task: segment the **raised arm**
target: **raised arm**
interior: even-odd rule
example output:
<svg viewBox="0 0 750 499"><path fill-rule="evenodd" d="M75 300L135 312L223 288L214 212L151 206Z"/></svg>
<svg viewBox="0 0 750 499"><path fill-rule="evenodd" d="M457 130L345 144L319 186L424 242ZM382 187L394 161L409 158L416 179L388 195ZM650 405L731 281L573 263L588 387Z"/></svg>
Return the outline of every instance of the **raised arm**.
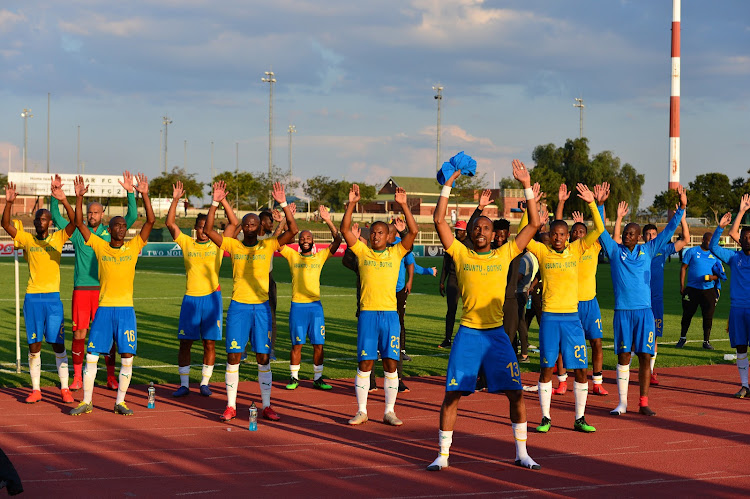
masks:
<svg viewBox="0 0 750 499"><path fill-rule="evenodd" d="M59 176L51 182L51 192L52 198L62 203L67 213L69 221L64 228L69 238L72 235L76 228L75 221L75 214L73 209L69 203L66 196L63 191Z"/></svg>
<svg viewBox="0 0 750 499"><path fill-rule="evenodd" d="M137 209L137 204L134 189L133 175L128 171L123 172L123 181L117 180L120 184L127 192L127 199L128 207L125 219L128 230L138 218Z"/></svg>
<svg viewBox="0 0 750 499"><path fill-rule="evenodd" d="M666 245L671 239L684 213L684 211L687 205L687 197L685 189L682 185L678 185L677 191L680 196L680 206L668 223L664 230L660 232L654 240L650 241L649 244L653 241L654 254L657 252L662 251Z"/></svg>
<svg viewBox="0 0 750 499"><path fill-rule="evenodd" d="M742 198L738 214L728 234L732 239L735 243L740 244L740 231L739 229L746 212L750 209L750 194L745 194Z"/></svg>
<svg viewBox="0 0 750 499"><path fill-rule="evenodd" d="M6 187L6 203L3 212L1 224L4 230L14 239L16 238L17 230L11 222L11 213L13 204L17 196L16 187L13 183L9 182Z"/></svg>
<svg viewBox="0 0 750 499"><path fill-rule="evenodd" d="M146 221L142 227L140 232L140 236L143 242L147 242L151 231L155 222L155 217L148 193L148 183L147 178L144 174L140 173L136 177L137 186L134 189L141 194L146 215Z"/></svg>
<svg viewBox="0 0 750 499"><path fill-rule="evenodd" d="M341 224L341 231L345 241L346 241L348 247L352 247L357 242L358 238L352 231L352 216L356 205L360 199L360 195L359 186L356 184L352 184L349 194L349 199Z"/></svg>
<svg viewBox="0 0 750 499"><path fill-rule="evenodd" d="M720 246L719 244L723 231L729 224L731 220L731 213L726 213L721 219L717 228L714 232L709 245L709 250L724 263L729 264L730 259L734 256L736 252Z"/></svg>
<svg viewBox="0 0 750 499"><path fill-rule="evenodd" d="M167 214L165 224L172 236L175 241L181 232L175 221L177 207L181 199L184 194L184 190L182 182L178 180L173 186L173 198Z"/></svg>
<svg viewBox="0 0 750 499"><path fill-rule="evenodd" d="M682 235L680 239L674 243L675 253L681 251L687 244L690 240L690 231L689 226L686 219L686 212L684 212L681 219L681 223Z"/></svg>
<svg viewBox="0 0 750 499"><path fill-rule="evenodd" d="M515 242L519 249L523 250L535 235L541 223L536 199L536 195L531 187L530 176L528 171L525 166L521 161L514 159L512 163L513 174L516 179L521 182L525 192L527 206L528 220L528 225L521 229L515 238Z"/></svg>
<svg viewBox="0 0 750 499"><path fill-rule="evenodd" d="M278 244L281 246L285 245L293 241L296 234L299 232L293 210L294 208L294 204L290 205L286 203L285 186L278 182L275 182L273 186L273 191L272 193L274 200L278 202L283 210L285 215L287 228L278 238Z"/></svg>
<svg viewBox="0 0 750 499"><path fill-rule="evenodd" d="M283 232L286 228L286 222L285 215L281 212L276 209L274 209L271 214L273 219L277 224L276 228L272 234L272 237L279 237Z"/></svg>
<svg viewBox="0 0 750 499"><path fill-rule="evenodd" d="M558 196L559 201L556 208L555 213L555 220L562 220L563 216L564 204L570 198L571 192L567 188L566 184L562 183L559 187Z"/></svg>
<svg viewBox="0 0 750 499"><path fill-rule="evenodd" d="M447 249L453 244L454 238L453 234L449 225L445 220L445 215L448 203L451 187L456 179L460 176L461 170L456 170L446 182L442 190L433 215L433 221L440 240L444 248ZM467 230L471 231L471 225L469 225Z"/></svg>
<svg viewBox="0 0 750 499"><path fill-rule="evenodd" d="M88 241L91 235L90 229L83 221L83 199L84 195L88 190L88 185L85 185L82 176L77 176L74 181L74 188L76 196L76 205L74 215L75 225L86 242Z"/></svg>
<svg viewBox="0 0 750 499"><path fill-rule="evenodd" d="M223 232L223 236L232 238L238 233L241 225L239 220L235 214L229 202L225 197L219 202L224 209L228 222Z"/></svg>
<svg viewBox="0 0 750 499"><path fill-rule="evenodd" d="M401 244L405 249L410 250L412 249L414 241L419 230L418 226L408 206L407 199L407 192L402 188L397 186L395 194L395 200L401 207L403 211L408 229L408 231L401 240Z"/></svg>
<svg viewBox="0 0 750 499"><path fill-rule="evenodd" d="M596 204L594 194L587 186L579 182L576 186L578 193L578 197L587 203L592 212L592 217L594 224L594 229L588 232L586 236L583 240L584 247L587 248L593 245L601 234L604 232L604 225Z"/></svg>
<svg viewBox="0 0 750 499"><path fill-rule="evenodd" d="M204 232L211 241L218 246L221 247L223 243L223 236L214 229L215 216L218 205L226 201L226 185L224 181L218 181L213 184L212 204L208 212L206 222L204 228ZM232 210L228 203L224 205L228 215Z"/></svg>
<svg viewBox="0 0 750 499"><path fill-rule="evenodd" d="M622 221L624 217L628 214L629 210L629 206L627 202L621 201L618 205L617 216L613 231L612 239L618 244L622 244Z"/></svg>
<svg viewBox="0 0 750 499"><path fill-rule="evenodd" d="M60 213L58 200L53 195L50 200L50 209L53 225L59 230L67 226L69 222L75 223L73 219L66 220ZM52 179L53 190L55 186L62 186L61 180L60 176L56 174Z"/></svg>
<svg viewBox="0 0 750 499"><path fill-rule="evenodd" d="M471 228L478 217L482 214L484 209L490 204L495 201L490 198L492 193L490 189L486 189L482 191L480 196L478 205L472 214L467 224L467 230L471 230ZM453 185L447 183L445 185Z"/></svg>
<svg viewBox="0 0 750 499"><path fill-rule="evenodd" d="M341 244L342 238L340 233L334 224L332 223L329 211L324 205L320 205L318 209L321 219L325 222L329 229L333 238L332 244L328 247L331 254L335 254Z"/></svg>

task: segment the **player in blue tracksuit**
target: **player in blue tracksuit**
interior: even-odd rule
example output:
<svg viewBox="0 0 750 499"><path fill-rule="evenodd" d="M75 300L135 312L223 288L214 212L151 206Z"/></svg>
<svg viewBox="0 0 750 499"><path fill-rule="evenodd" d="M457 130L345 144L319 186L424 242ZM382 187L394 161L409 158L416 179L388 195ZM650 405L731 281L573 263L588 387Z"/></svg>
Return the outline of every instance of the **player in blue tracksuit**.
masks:
<svg viewBox="0 0 750 499"><path fill-rule="evenodd" d="M736 348L737 356L736 363L740 377L741 387L734 397L743 398L750 396L750 388L748 384L748 359L747 352L750 341L750 227L744 227L738 232L741 221L750 207L750 195L743 196L738 215L729 233L730 237L740 244L741 250L734 251L720 247L719 243L724 229L731 220L731 214L727 213L722 218L710 241L709 246L710 251L723 262L729 265L731 274L730 293L729 338L732 348Z"/></svg>
<svg viewBox="0 0 750 499"><path fill-rule="evenodd" d="M618 415L626 413L631 352L635 350L639 358L639 372L640 394L639 413L646 415L656 415L648 406L648 392L651 374L650 359L654 352L655 338L650 286L652 261L656 254L663 251L671 239L683 215L688 200L684 188L680 186L678 190L680 197L680 207L662 232L654 239L642 245L638 245L641 235L641 227L634 223L627 224L622 235L622 244L616 243L608 233L604 232L600 237L600 242L609 259L615 299L615 308L613 326L616 352L618 356L617 376L618 382L619 404L610 414ZM602 212L602 205L608 196L597 193L597 200ZM609 191L606 183L602 186L597 186L599 190Z"/></svg>

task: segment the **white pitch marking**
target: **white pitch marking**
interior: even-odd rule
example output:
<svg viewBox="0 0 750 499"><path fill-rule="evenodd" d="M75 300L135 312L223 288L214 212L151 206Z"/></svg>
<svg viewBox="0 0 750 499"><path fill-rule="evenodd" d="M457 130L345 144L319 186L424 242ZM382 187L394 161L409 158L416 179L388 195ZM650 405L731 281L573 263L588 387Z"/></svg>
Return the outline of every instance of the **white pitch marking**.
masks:
<svg viewBox="0 0 750 499"><path fill-rule="evenodd" d="M206 494L211 493L220 492L220 489L215 489L213 490L197 491L181 493L177 493L174 495L178 496L193 495L202 494Z"/></svg>
<svg viewBox="0 0 750 499"><path fill-rule="evenodd" d="M156 464L160 464L167 463L166 461L161 461L157 462L152 462L138 463L130 464L127 466L139 466Z"/></svg>
<svg viewBox="0 0 750 499"><path fill-rule="evenodd" d="M103 440L91 441L94 443L110 442L121 441L126 441L130 439L105 439L107 440Z"/></svg>
<svg viewBox="0 0 750 499"><path fill-rule="evenodd" d="M47 470L48 473L62 473L66 472L79 471L86 470L88 469L84 467L84 468L69 469L63 470Z"/></svg>
<svg viewBox="0 0 750 499"><path fill-rule="evenodd" d="M691 442L694 440L692 439L688 439L690 440L673 441L669 442L665 442L665 444L669 445L674 444L684 443Z"/></svg>
<svg viewBox="0 0 750 499"><path fill-rule="evenodd" d="M361 478L365 477L376 476L381 475L377 473L373 473L371 474L366 474L347 476L342 476L338 478L342 479L346 479Z"/></svg>
<svg viewBox="0 0 750 499"><path fill-rule="evenodd" d="M51 444L42 444L28 445L16 447L19 449L23 448L40 447L52 446L56 445L53 443L49 443Z"/></svg>
<svg viewBox="0 0 750 499"><path fill-rule="evenodd" d="M262 486L267 487L272 487L276 486L289 485L299 483L301 483L301 481L294 481L290 482L286 482L270 484L262 484Z"/></svg>

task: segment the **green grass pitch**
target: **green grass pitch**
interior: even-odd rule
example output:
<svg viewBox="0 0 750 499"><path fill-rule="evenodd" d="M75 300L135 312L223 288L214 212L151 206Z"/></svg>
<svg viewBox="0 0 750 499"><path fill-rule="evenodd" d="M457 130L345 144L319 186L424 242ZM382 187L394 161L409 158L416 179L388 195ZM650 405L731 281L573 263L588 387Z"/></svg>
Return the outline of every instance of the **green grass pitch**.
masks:
<svg viewBox="0 0 750 499"><path fill-rule="evenodd" d="M142 258L138 262L135 283L135 307L138 324L138 350L133 377L133 383L178 383L177 364L178 341L176 335L179 312L185 284L183 260L179 258ZM356 368L355 275L343 266L339 258L328 260L322 275L322 300L326 316L325 377L348 378L354 376ZM407 335L406 350L414 359L404 364L404 376L444 375L449 352L435 347L443 338L446 305L438 290L438 277L415 276L413 292L407 303L406 321ZM681 350L673 347L679 336L681 309L679 293L679 262L674 260L666 266L665 298L665 332L659 350L657 367L724 363L723 354L732 352L727 338L726 329L729 307L729 282L724 283L724 292L716 310L712 336L715 351L703 350L701 344L702 337L700 312L694 318L688 336L689 343ZM15 374L15 316L13 262L12 258L0 258L0 350L0 386L29 386L27 352L23 319L21 325L21 355L24 368L21 374ZM286 260L276 257L274 264L274 274L278 284L278 336L276 350L278 360L273 363L274 379L285 379L289 376L288 361L290 342L288 331L288 314L291 297L291 280ZM604 327L604 367L610 378L617 362L613 349L612 321L614 300L608 265L604 264L598 270L598 293ZM73 258L64 258L61 267L61 294L66 316L66 346L69 353L72 336L70 320L73 268ZM58 383L52 350L45 344L42 350L43 373L42 384L50 386ZM230 301L232 284L230 262L225 258L220 277L225 313ZM200 342L193 345L191 383L199 381L202 358ZM223 341L217 344L217 367L211 382L223 382L225 351ZM312 351L309 345L303 348L301 379L312 379ZM244 363L240 370L241 380L256 379L257 367ZM27 264L23 260L20 266L22 301L28 275ZM442 258L418 258L419 265L440 267ZM520 365L523 370L538 371L540 358L532 353L532 363ZM530 332L530 342L538 346L538 326L534 320ZM382 367L377 367L376 374L382 377ZM104 373L99 373L98 382L103 382Z"/></svg>

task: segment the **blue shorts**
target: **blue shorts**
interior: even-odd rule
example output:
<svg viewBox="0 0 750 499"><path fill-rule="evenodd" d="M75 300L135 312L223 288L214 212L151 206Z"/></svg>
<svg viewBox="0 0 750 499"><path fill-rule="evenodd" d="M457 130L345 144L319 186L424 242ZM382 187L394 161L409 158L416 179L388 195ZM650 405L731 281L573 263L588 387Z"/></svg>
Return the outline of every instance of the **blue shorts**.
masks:
<svg viewBox="0 0 750 499"><path fill-rule="evenodd" d="M560 353L562 354L563 364L566 369L588 369L587 351L584 332L578 313L560 313L542 312L539 331L540 365L544 368L550 368L554 366Z"/></svg>
<svg viewBox="0 0 750 499"><path fill-rule="evenodd" d="M493 393L510 390L521 390L522 386L517 358L513 347L503 327L487 329L476 329L461 325L456 333L450 353L446 376L446 391L461 391L465 396L475 392L480 367L486 375L488 391Z"/></svg>
<svg viewBox="0 0 750 499"><path fill-rule="evenodd" d="M648 309L628 310L615 310L613 323L615 347L615 353L627 353L631 352L640 353L645 353L653 355L655 351L655 334L654 330L655 323L652 310Z"/></svg>
<svg viewBox="0 0 750 499"><path fill-rule="evenodd" d="M222 326L223 306L221 292L216 291L208 295L202 296L184 296L180 310L178 340L222 340Z"/></svg>
<svg viewBox="0 0 750 499"><path fill-rule="evenodd" d="M49 344L64 344L64 311L59 292L53 293L27 293L24 298L23 311L28 344L33 344L42 341L42 337Z"/></svg>
<svg viewBox="0 0 750 499"><path fill-rule="evenodd" d="M662 337L663 333L663 323L664 307L663 300L655 300L652 296L652 312L654 316L655 326L654 324L656 337Z"/></svg>
<svg viewBox="0 0 750 499"><path fill-rule="evenodd" d="M600 307L596 297L591 300L579 302L578 307L578 315L583 328L586 340L599 339L603 338L603 334Z"/></svg>
<svg viewBox="0 0 750 499"><path fill-rule="evenodd" d="M729 322L728 327L730 342L732 348L735 348L739 346L746 346L750 345L750 308L743 308L730 306Z"/></svg>
<svg viewBox="0 0 750 499"><path fill-rule="evenodd" d="M137 350L137 329L135 312L133 307L101 307L97 309L90 331L87 352L94 354L109 354L114 340L117 342L117 352L135 355Z"/></svg>
<svg viewBox="0 0 750 499"><path fill-rule="evenodd" d="M299 303L291 302L289 317L290 336L292 345L304 345L307 337L312 345L321 345L325 343L325 324L323 308L320 301L309 303Z"/></svg>
<svg viewBox="0 0 750 499"><path fill-rule="evenodd" d="M258 304L246 304L232 300L227 312L226 353L244 353L247 341L250 341L252 350L257 354L269 354L271 350L271 326L272 322L271 309L268 301Z"/></svg>
<svg viewBox="0 0 750 499"><path fill-rule="evenodd" d="M377 360L379 350L381 357L396 360L400 359L400 323L397 311L361 311L359 317L357 328L358 361L369 360Z"/></svg>

